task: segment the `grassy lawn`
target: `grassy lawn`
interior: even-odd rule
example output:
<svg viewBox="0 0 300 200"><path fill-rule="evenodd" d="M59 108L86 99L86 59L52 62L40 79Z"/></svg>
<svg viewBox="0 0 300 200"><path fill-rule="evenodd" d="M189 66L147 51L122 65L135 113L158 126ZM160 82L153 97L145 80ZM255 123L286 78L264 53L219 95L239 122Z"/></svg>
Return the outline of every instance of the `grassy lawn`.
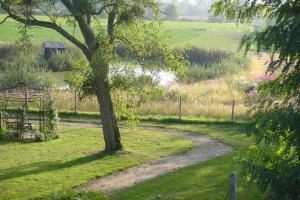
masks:
<svg viewBox="0 0 300 200"><path fill-rule="evenodd" d="M163 156L178 153L188 150L191 146L191 142L186 140L163 135L158 132L122 129L122 139L128 153L119 155L104 155L98 152L104 147L102 136L100 129L92 128L68 127L63 127L60 138L51 142L39 143L17 142L0 142L0 200L23 199L30 199L47 195L51 193L67 190L84 183L94 178L99 177Z"/></svg>
<svg viewBox="0 0 300 200"><path fill-rule="evenodd" d="M132 200L145 199L156 199L157 195L161 195L161 199L180 199L191 200L195 199L208 200L224 200L229 191L230 183L229 175L233 171L239 172L240 170L237 164L234 160L235 157L243 155L246 150L246 147L250 145L252 141L243 132L245 125L241 124L233 124L223 121L216 122L212 121L203 121L199 123L199 121L188 121L185 123L176 123L176 120L157 120L156 123L154 119L152 123L146 123L146 125L158 125L163 127L195 132L195 134L202 134L221 141L234 147L234 151L232 154L215 159L204 163L181 169L169 174L162 176L128 189L116 193L109 197L109 199L118 200L128 199ZM245 200L257 200L262 198L256 187L245 180L245 178L238 176L238 198Z"/></svg>
<svg viewBox="0 0 300 200"><path fill-rule="evenodd" d="M219 23L197 22L167 22L169 21L163 23L164 28L171 37L169 43L178 46L182 46L191 45L207 49L213 49L228 50L235 51L237 48L240 40L244 34L251 31L253 27L249 25L240 25L237 27L235 23ZM29 33L33 36L32 39L37 43L41 43L45 41L54 41L67 42L65 38L64 38L54 31L48 29L36 27L32 27ZM19 33L17 29L18 23L12 20L6 20L8 21L0 26L0 42L13 42L19 37ZM59 23L70 33L73 35L73 28L65 26L65 23L62 19ZM77 28L74 33L76 37L82 40L82 36L79 30ZM3 19L5 15L0 15L0 20ZM46 17L41 17L39 18L43 19Z"/></svg>

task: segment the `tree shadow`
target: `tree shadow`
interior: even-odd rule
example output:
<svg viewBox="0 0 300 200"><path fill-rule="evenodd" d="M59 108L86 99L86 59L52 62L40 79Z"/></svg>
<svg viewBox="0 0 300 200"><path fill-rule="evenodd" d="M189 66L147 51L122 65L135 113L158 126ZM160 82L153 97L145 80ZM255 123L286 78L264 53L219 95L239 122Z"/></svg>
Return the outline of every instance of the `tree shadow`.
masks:
<svg viewBox="0 0 300 200"><path fill-rule="evenodd" d="M99 152L101 153L94 154L87 156L82 157L72 160L65 162L58 161L52 162L39 162L25 165L21 165L16 167L0 170L0 181L2 180L6 180L10 179L17 178L29 175L34 175L39 174L45 172L55 171L58 170L72 167L92 162L110 156L114 155L115 154L110 154L103 152Z"/></svg>
<svg viewBox="0 0 300 200"><path fill-rule="evenodd" d="M222 120L203 120L189 119L185 119L171 118L173 117L167 118L160 118L162 119L157 118L153 118L149 117L151 118L143 119L140 121L146 122L150 122L163 124L167 125L174 124L179 124L198 125L229 125L244 126L248 124L247 122L238 121Z"/></svg>

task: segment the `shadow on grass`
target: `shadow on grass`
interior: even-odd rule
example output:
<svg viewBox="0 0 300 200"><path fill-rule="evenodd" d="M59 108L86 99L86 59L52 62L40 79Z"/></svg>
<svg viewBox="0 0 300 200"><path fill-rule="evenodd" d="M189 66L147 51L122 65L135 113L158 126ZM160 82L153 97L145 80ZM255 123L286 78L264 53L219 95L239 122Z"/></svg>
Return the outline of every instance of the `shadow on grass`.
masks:
<svg viewBox="0 0 300 200"><path fill-rule="evenodd" d="M0 145L11 144L29 144L38 143L38 141L30 140L10 140L5 138L5 139L0 140Z"/></svg>
<svg viewBox="0 0 300 200"><path fill-rule="evenodd" d="M65 162L56 161L54 162L39 162L26 165L22 165L12 168L11 168L0 170L0 180L6 180L10 179L17 178L29 175L34 175L39 174L45 172L55 171L58 170L72 167L92 162L101 159L106 158L104 157L115 155L102 152L99 153L79 158Z"/></svg>
<svg viewBox="0 0 300 200"><path fill-rule="evenodd" d="M173 124L179 124L198 125L231 125L240 126L244 126L247 124L246 122L225 120L205 120L187 119L183 119L181 120L177 118L170 117L166 118L167 117L161 118L152 118L151 117L147 118L141 119L142 122L150 122L164 124L168 124L166 125Z"/></svg>

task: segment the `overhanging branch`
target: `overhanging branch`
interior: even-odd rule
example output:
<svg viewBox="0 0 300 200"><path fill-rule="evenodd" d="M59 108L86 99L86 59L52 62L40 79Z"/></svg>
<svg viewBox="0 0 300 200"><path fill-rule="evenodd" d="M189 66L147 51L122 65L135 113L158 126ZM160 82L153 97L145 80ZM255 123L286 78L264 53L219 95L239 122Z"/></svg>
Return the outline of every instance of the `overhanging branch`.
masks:
<svg viewBox="0 0 300 200"><path fill-rule="evenodd" d="M92 56L90 51L86 45L81 42L55 23L53 22L42 21L37 19L32 16L29 17L31 18L24 18L16 14L14 11L10 10L10 6L5 3L0 1L0 7L5 11L6 11L8 15L3 21L5 21L8 19L6 18L11 18L23 24L25 24L31 26L37 26L47 28L54 30L60 34L76 46L81 49L87 58L90 59L91 57Z"/></svg>
<svg viewBox="0 0 300 200"><path fill-rule="evenodd" d="M6 16L0 23L1 24L5 23L7 20L8 18L9 20L10 16Z"/></svg>

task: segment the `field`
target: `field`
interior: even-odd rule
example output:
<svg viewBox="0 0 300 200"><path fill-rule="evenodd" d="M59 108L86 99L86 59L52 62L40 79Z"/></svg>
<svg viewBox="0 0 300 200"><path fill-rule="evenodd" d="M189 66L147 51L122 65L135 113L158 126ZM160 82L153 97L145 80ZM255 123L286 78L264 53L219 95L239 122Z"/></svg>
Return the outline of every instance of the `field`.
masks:
<svg viewBox="0 0 300 200"><path fill-rule="evenodd" d="M166 34L170 36L169 44L178 46L182 46L191 45L207 49L229 50L236 51L240 40L244 34L252 30L252 26L246 25L240 25L237 27L235 23L225 23L227 24L219 23L193 22L165 22L163 26L165 27ZM54 31L46 29L34 27L29 32L34 42L41 44L42 42L49 41L65 42L67 41ZM7 22L1 25L0 32L0 42L14 42L19 36L18 30L16 28L19 24L9 19ZM73 28L65 26L66 30L73 35L74 32L74 35L82 40L82 37L78 29L73 32ZM0 20L4 18L4 15L0 15ZM63 20L60 24L64 24Z"/></svg>

